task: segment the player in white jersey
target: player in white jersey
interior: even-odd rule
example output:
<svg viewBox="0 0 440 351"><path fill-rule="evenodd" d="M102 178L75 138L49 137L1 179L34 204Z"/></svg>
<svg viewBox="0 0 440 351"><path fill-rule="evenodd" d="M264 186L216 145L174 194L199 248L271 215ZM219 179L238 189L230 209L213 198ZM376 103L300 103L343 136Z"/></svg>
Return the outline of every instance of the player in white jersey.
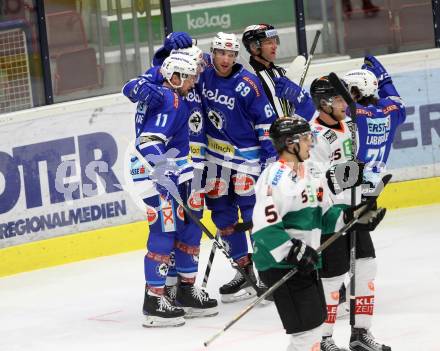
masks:
<svg viewBox="0 0 440 351"><path fill-rule="evenodd" d="M278 281L291 269L296 267L299 272L274 291L273 297L280 317L287 334L290 334L290 342L287 351L318 350L321 338L321 326L326 318L326 310L323 289L316 269L319 259L316 250L320 243L321 233L332 233L338 230L353 217L353 211L359 207L349 207L345 209L332 205L328 190L322 177L316 176L316 172L312 172L308 160L312 143L312 134L309 124L302 118L296 116L281 118L274 122L270 129L270 136L279 155L279 160L273 163L265 169L258 180L255 188L256 202L253 213L254 260L261 279L270 287ZM357 228L365 227L373 231L385 214L385 209L369 210L362 219L363 224L356 224Z"/></svg>
<svg viewBox="0 0 440 351"><path fill-rule="evenodd" d="M325 171L330 167L354 160L353 151L357 152L358 136L354 134L353 124L345 113L347 105L331 84L327 76L313 80L310 91L318 112L311 122L312 128L317 139L317 147L313 150L311 158L314 162L314 166ZM349 270L350 256L349 235L340 238L322 253L322 267L320 272L323 284L327 308L327 318L323 325L323 338L321 342L321 351L337 351L341 350L335 343L332 337L334 325L337 317L340 289L343 284ZM356 250L356 296L365 296L366 300L370 301L371 290L369 288L374 280L375 274L375 267L374 260L370 256L374 249L370 234L366 232L358 232ZM347 208L351 203L351 193L349 189L332 196L333 201L339 208ZM356 323L353 329L364 328L366 318L371 319L373 309L368 306L368 313L356 313ZM387 350L387 346L378 344L372 338L371 343L375 343L375 349ZM325 242L329 236L324 234L321 238L321 242ZM360 202L360 191L358 191L356 203ZM362 175L362 170L358 173Z"/></svg>

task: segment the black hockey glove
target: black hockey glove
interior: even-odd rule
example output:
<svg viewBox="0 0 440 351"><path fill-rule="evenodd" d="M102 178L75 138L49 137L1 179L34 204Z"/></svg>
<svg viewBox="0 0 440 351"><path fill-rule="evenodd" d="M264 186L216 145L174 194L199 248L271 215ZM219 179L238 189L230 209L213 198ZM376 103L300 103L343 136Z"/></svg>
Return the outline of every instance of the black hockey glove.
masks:
<svg viewBox="0 0 440 351"><path fill-rule="evenodd" d="M331 168L327 170L326 175L328 186L332 193L336 195L343 191L343 190L358 186L362 183L365 164L359 161L349 161L344 163L343 163L332 166Z"/></svg>
<svg viewBox="0 0 440 351"><path fill-rule="evenodd" d="M291 241L293 244L286 259L287 262L296 265L301 272L308 273L312 272L315 268L316 264L318 263L319 257L318 253L311 247L307 245L304 241L292 238Z"/></svg>
<svg viewBox="0 0 440 351"><path fill-rule="evenodd" d="M364 203L344 209L344 222L347 223L356 217L360 216L357 223L352 227L353 230L362 231L374 231L377 226L382 220L385 216L386 210L385 208L377 208L377 205L375 201L369 201L371 202ZM361 213L367 211L363 214Z"/></svg>

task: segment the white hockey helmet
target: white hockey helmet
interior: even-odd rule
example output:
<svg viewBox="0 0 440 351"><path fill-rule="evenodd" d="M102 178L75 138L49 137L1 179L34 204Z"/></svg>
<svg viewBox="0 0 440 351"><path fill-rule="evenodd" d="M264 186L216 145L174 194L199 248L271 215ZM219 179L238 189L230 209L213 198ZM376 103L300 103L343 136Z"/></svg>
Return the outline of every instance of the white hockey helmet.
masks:
<svg viewBox="0 0 440 351"><path fill-rule="evenodd" d="M205 65L205 63L203 53L203 51L198 47L194 45L193 46L181 49L173 49L170 54L170 56L177 54L182 54L180 55L186 56L191 60L193 60L199 67L202 72Z"/></svg>
<svg viewBox="0 0 440 351"><path fill-rule="evenodd" d="M214 38L213 39L211 45L211 52L212 52L216 49L233 51L237 53L237 56L240 49L240 44L235 34L230 33L232 34L222 32L218 32Z"/></svg>
<svg viewBox="0 0 440 351"><path fill-rule="evenodd" d="M356 87L361 95L361 97L365 97L374 96L378 88L378 82L376 76L371 71L364 69L358 69L347 72L343 79L348 87L349 92L351 93L351 88Z"/></svg>
<svg viewBox="0 0 440 351"><path fill-rule="evenodd" d="M188 55L183 55L180 53L176 53L171 55L165 59L160 69L161 73L168 82L174 88L178 88L182 87L185 80L191 76L196 77L198 74L198 67L195 61L189 58ZM181 84L178 86L176 86L171 83L171 79L174 73L179 73L181 80Z"/></svg>

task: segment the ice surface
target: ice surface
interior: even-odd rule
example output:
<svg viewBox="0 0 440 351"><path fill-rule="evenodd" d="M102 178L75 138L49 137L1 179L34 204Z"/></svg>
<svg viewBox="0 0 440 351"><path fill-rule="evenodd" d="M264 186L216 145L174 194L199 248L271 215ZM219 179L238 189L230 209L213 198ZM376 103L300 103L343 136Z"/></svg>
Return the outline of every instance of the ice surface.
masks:
<svg viewBox="0 0 440 351"><path fill-rule="evenodd" d="M207 349L203 347L203 341L219 330L245 307L249 301L232 304L220 304L220 314L216 317L188 320L185 326L179 328L149 329L141 327L144 279L143 274L143 250L15 275L0 279L0 351L27 350L49 351L88 350L174 350L185 351L208 350L285 350L287 339L273 305L257 307L219 338ZM437 301L440 295L440 261L438 257L440 244L440 205L428 206L390 211L383 222L373 235L377 253L378 273L376 284L376 306L372 332L379 341L391 346L396 351L440 351L440 342L436 334L440 329L440 305ZM233 277L234 272L226 260L218 250L207 289L213 297L218 297L218 287ZM334 337L339 346L347 346L349 335L349 319L337 320ZM204 242L200 262L200 269L203 273L210 249L210 242Z"/></svg>

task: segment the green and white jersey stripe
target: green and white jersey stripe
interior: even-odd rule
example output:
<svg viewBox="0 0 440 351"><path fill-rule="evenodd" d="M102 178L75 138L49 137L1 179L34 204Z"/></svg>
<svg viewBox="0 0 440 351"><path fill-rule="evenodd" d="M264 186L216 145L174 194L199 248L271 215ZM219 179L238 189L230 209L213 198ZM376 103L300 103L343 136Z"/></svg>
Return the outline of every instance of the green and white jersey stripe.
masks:
<svg viewBox="0 0 440 351"><path fill-rule="evenodd" d="M313 176L312 172L308 171L309 165L307 161L301 164L298 172L294 172L289 166L279 161L270 165L261 175L255 187L256 201L253 214L253 226L254 252L253 259L258 270L266 270L272 268L294 268L284 260L292 247L291 238L302 240L308 245L316 249L320 244L321 233L333 233L344 225L340 207L333 206L326 187L320 177Z"/></svg>

